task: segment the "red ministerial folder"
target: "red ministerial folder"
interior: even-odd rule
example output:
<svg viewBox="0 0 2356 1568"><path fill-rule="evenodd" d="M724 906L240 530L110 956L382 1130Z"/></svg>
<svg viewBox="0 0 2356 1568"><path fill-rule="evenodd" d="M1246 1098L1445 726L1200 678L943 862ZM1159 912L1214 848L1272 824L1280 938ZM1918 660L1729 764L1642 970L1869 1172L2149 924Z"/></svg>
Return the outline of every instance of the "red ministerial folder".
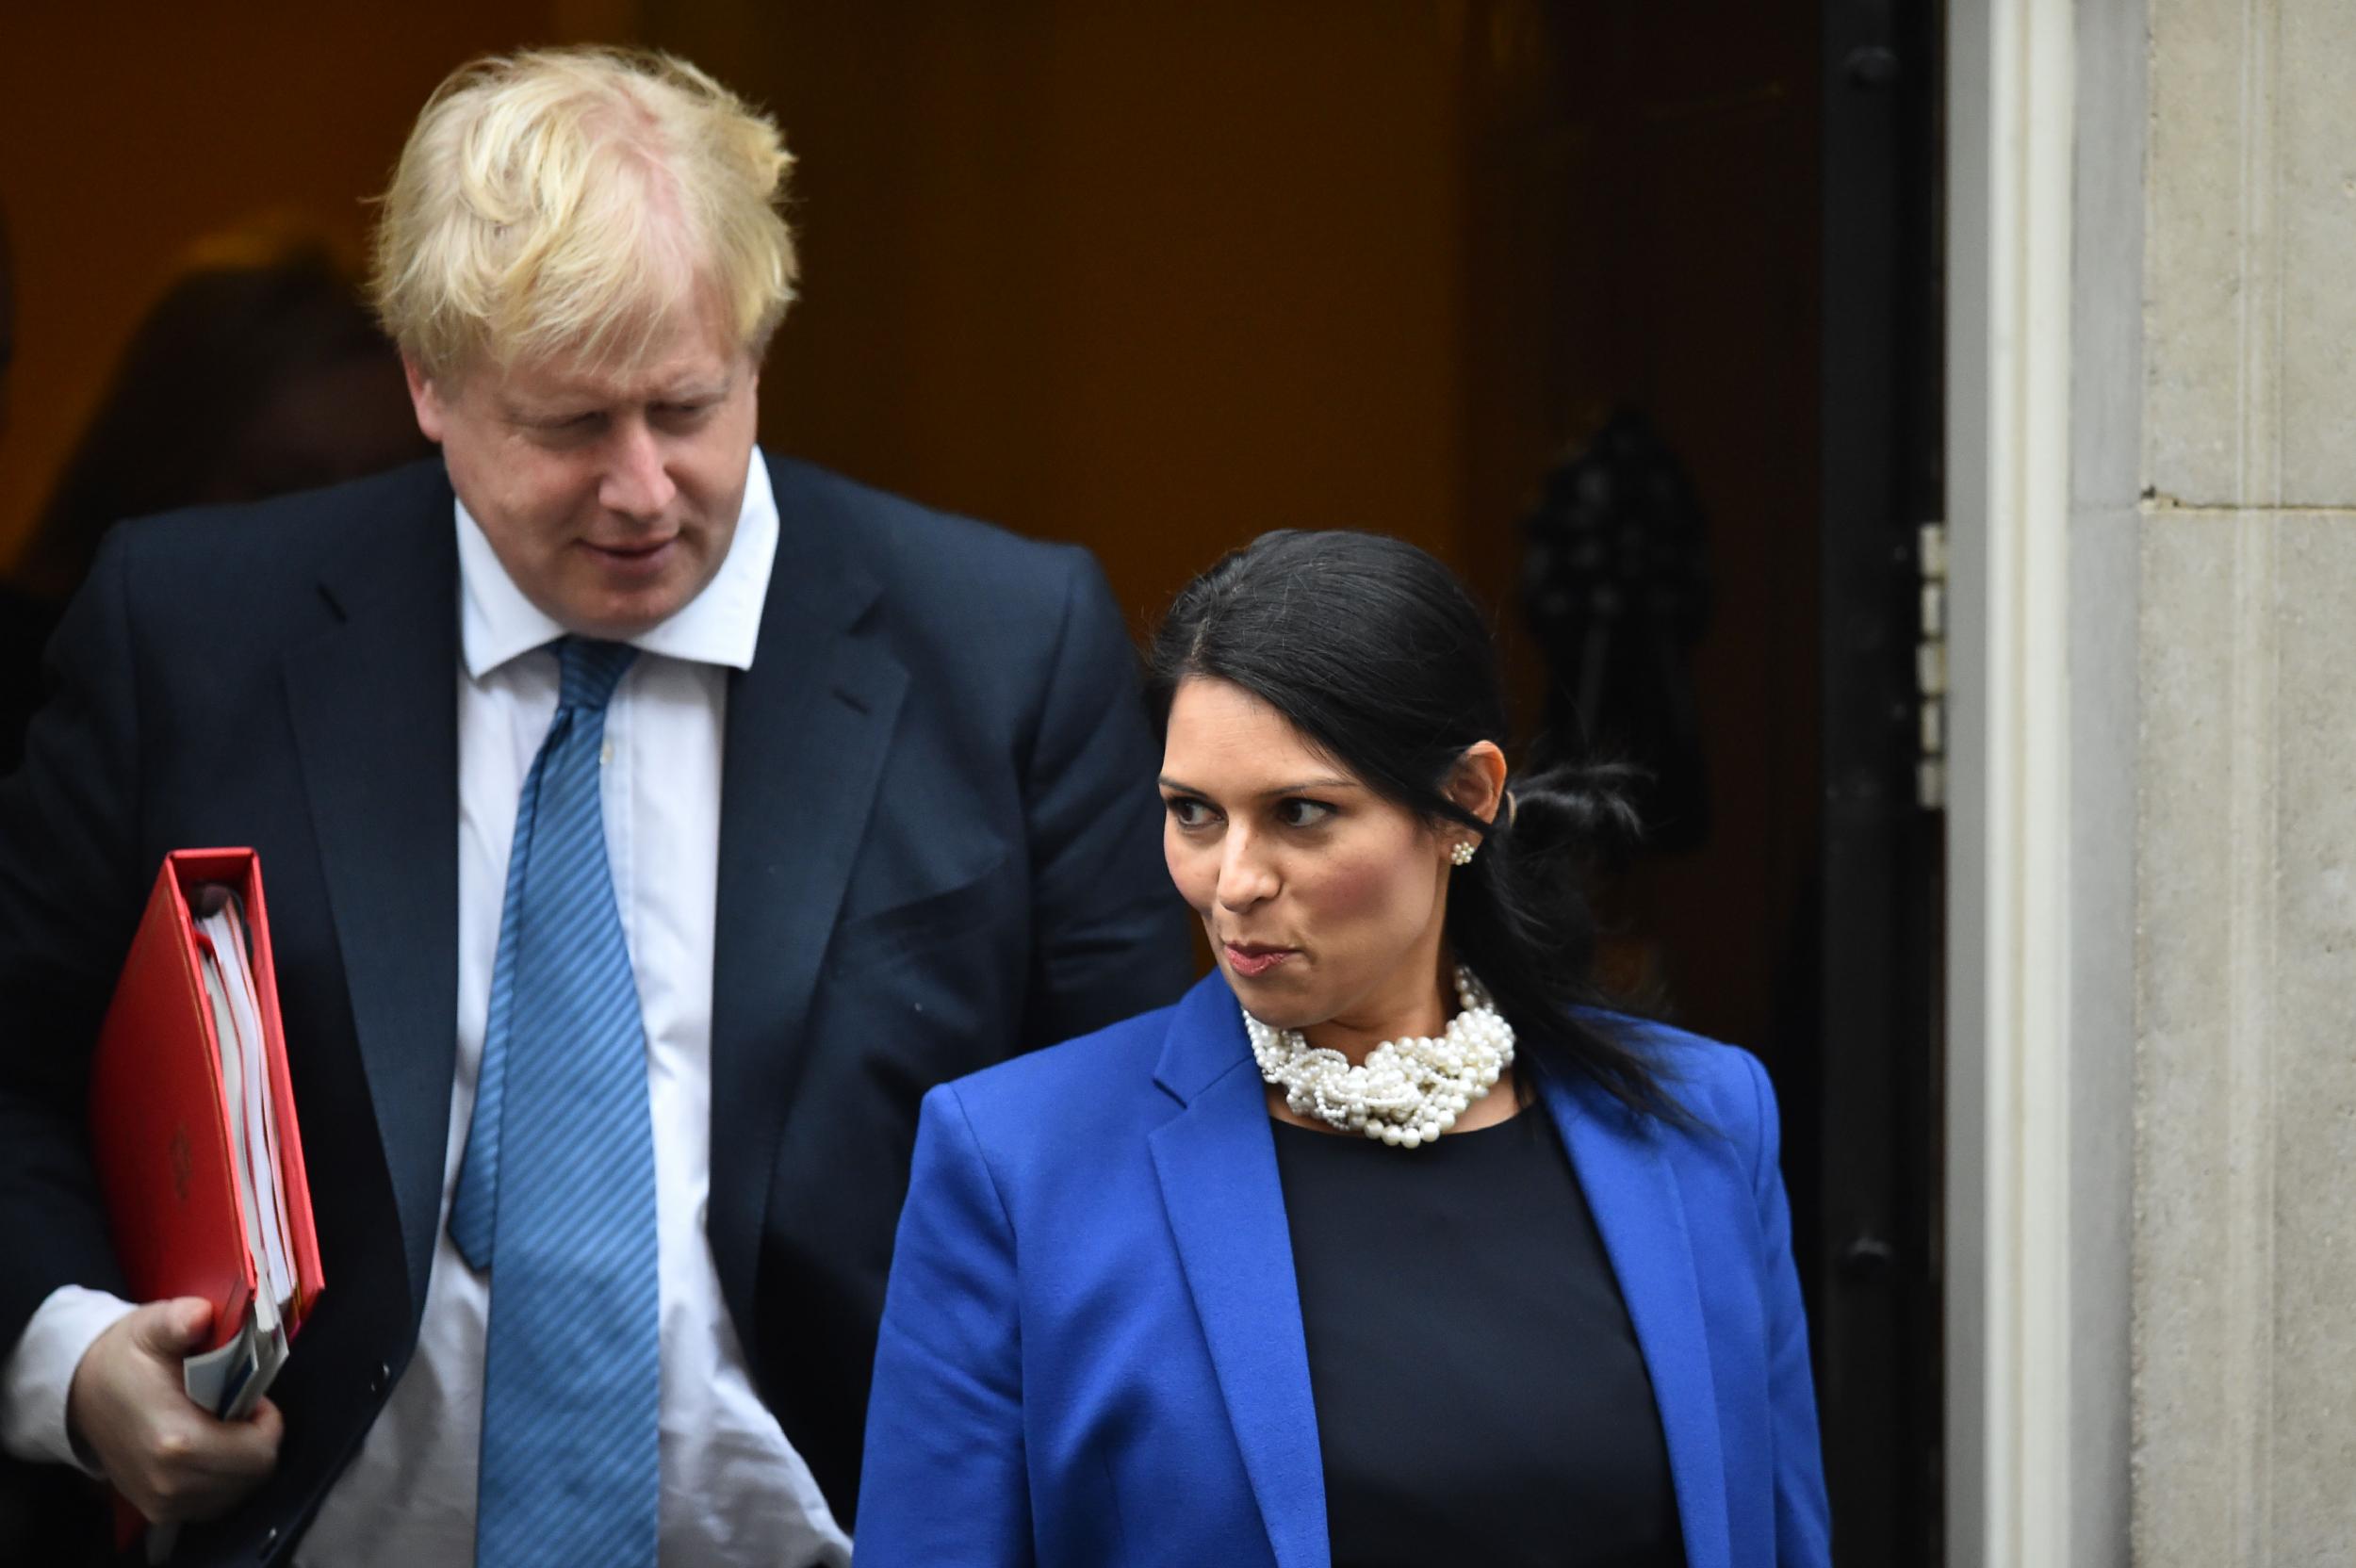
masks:
<svg viewBox="0 0 2356 1568"><path fill-rule="evenodd" d="M207 1352L221 1350L249 1330L268 1271L256 1267L265 1238L254 1233L232 1162L244 1152L231 1134L241 1124L223 1069L222 998L209 989L206 964L214 946L200 924L208 887L227 888L242 913L247 970L263 1045L261 1055L274 1166L289 1292L282 1326L289 1338L308 1315L323 1282L283 1035L258 858L250 849L180 850L166 856L99 1036L89 1101L92 1149L120 1264L135 1300L202 1296L215 1306ZM223 1404L239 1401L239 1388L223 1392Z"/></svg>

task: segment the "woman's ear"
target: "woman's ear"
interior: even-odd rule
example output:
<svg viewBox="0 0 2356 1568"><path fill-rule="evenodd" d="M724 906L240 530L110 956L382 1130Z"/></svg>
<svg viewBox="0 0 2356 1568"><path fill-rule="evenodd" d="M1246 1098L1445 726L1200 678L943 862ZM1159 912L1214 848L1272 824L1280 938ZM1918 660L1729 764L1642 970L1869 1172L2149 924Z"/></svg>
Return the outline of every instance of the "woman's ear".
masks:
<svg viewBox="0 0 2356 1568"><path fill-rule="evenodd" d="M1446 794L1461 808L1484 822L1493 821L1503 803L1508 766L1502 752L1494 743L1483 740L1473 744L1462 754L1445 788Z"/></svg>

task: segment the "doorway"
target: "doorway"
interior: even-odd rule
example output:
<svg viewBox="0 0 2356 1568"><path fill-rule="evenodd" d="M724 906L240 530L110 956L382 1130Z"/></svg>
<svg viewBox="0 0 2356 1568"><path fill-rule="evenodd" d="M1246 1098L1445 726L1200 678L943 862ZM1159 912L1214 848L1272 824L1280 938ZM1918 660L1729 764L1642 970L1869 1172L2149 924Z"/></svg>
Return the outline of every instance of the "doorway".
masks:
<svg viewBox="0 0 2356 1568"><path fill-rule="evenodd" d="M1693 754L1653 841L1599 886L1616 973L1657 998L1675 1022L1756 1050L1775 1078L1843 1560L1926 1564L1939 1560L1939 813L1922 803L1922 525L1938 520L1937 8L1834 0L1638 5L1598 0L1159 0L1113 8L1074 0L922 7L805 0L777 11L712 0L647 0L643 31L777 106L795 151L805 288L763 382L764 440L908 495L1094 549L1140 631L1194 570L1268 527L1354 526L1405 536L1452 563L1497 612L1521 717L1535 725L1570 677L1530 628L1530 524L1558 475L1624 416L1642 420L1655 466L1681 477L1696 530L1666 682L1690 702Z"/></svg>

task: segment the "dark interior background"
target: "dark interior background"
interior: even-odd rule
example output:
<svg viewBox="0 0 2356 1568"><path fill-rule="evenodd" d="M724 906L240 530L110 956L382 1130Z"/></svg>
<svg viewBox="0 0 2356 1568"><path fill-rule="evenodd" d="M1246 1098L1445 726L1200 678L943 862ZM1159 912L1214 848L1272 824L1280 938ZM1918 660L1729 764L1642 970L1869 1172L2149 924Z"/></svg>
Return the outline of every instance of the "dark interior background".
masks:
<svg viewBox="0 0 2356 1568"><path fill-rule="evenodd" d="M1094 548L1141 628L1193 570L1267 527L1354 525L1405 536L1448 558L1497 610L1524 709L1535 716L1544 676L1516 610L1517 528L1548 468L1616 406L1642 409L1689 471L1707 515L1713 610L1693 664L1708 750L1711 838L1697 852L1640 861L1610 897L1624 932L1691 1026L1771 1051L1783 942L1810 865L1816 772L1817 21L1812 7L1408 0L908 3L904 0L659 0L597 7L419 0L399 18L292 4L43 8L10 19L0 60L0 200L15 235L21 321L10 424L0 439L0 561L20 547L138 318L207 236L266 217L304 222L358 258L369 210L418 102L451 64L478 51L550 39L619 36L679 50L777 111L794 149L805 288L764 374L763 440L934 503Z"/></svg>

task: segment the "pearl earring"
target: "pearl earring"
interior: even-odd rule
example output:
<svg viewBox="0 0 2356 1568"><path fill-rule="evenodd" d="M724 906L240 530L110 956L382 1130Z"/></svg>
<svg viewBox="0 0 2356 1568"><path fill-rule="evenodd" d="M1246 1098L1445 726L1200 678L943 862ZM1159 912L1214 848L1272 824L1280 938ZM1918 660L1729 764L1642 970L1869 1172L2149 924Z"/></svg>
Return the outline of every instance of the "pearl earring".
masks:
<svg viewBox="0 0 2356 1568"><path fill-rule="evenodd" d="M1452 866L1461 867L1468 865L1474 858L1477 852L1477 846L1472 841L1458 841L1451 849L1449 858Z"/></svg>

